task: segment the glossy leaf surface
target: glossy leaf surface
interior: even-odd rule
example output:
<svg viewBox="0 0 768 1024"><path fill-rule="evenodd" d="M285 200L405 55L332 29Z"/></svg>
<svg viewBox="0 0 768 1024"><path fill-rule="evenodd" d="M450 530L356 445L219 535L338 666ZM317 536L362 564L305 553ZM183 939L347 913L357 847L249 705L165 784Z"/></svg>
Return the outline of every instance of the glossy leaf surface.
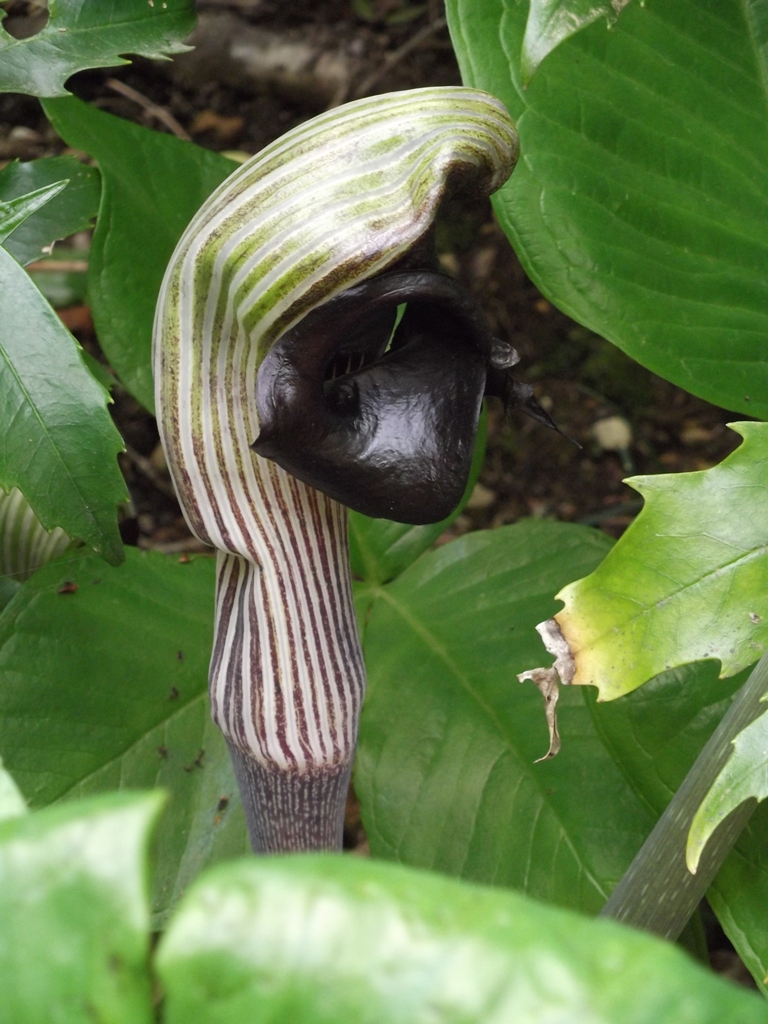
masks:
<svg viewBox="0 0 768 1024"><path fill-rule="evenodd" d="M601 19L611 24L630 0L530 0L528 19L526 23L520 62L522 80L527 86L544 58L563 42L592 23Z"/></svg>
<svg viewBox="0 0 768 1024"><path fill-rule="evenodd" d="M28 1024L49 1024L53 1021L87 1024L95 1020L119 1024L148 1024L154 1019L147 962L149 951L149 915L146 866L148 834L162 803L161 794L113 795L106 798L56 808L0 822L0 1019Z"/></svg>
<svg viewBox="0 0 768 1024"><path fill-rule="evenodd" d="M768 424L744 423L732 427L745 438L743 444L717 467L701 472L632 478L631 483L645 497L645 507L602 564L589 577L566 586L558 595L566 606L555 616L577 662L573 683L598 686L601 699L612 699L637 687L663 670L706 658L720 659L722 676L731 675L758 659L768 644Z"/></svg>
<svg viewBox="0 0 768 1024"><path fill-rule="evenodd" d="M768 194L764 171L768 161L768 108L766 98L765 3L744 4L737 0L664 0L627 6L610 32L602 19L560 44L524 89L519 65L528 6L515 0L448 0L449 24L465 82L500 96L517 122L523 156L509 182L494 198L495 209L527 272L550 300L587 327L610 340L648 368L709 401L759 417L768 417L768 365L764 357L768 326Z"/></svg>
<svg viewBox="0 0 768 1024"><path fill-rule="evenodd" d="M0 747L6 764L32 807L115 789L163 787L171 796L156 835L152 901L157 925L197 871L209 861L246 852L248 848L243 816L226 746L210 720L207 695L207 672L212 637L214 560L201 557L188 563L128 548L125 566L113 571L92 556L59 560L41 569L24 586L0 618Z"/></svg>
<svg viewBox="0 0 768 1024"><path fill-rule="evenodd" d="M717 663L705 662L681 667L659 675L639 689L615 701L597 704L591 690L587 700L601 738L637 793L656 815L662 813L727 709L734 694L743 685L750 670L725 680L717 679ZM763 909L768 903L768 804L756 811L708 890L707 897L729 938L761 987L768 969L768 930Z"/></svg>
<svg viewBox="0 0 768 1024"><path fill-rule="evenodd" d="M418 526L413 526L382 519L373 519L353 511L349 512L349 534L350 564L353 577L368 583L379 584L387 582L394 578L427 550L461 513L478 479L485 453L487 429L487 416L484 408L479 422L469 479L462 499L452 514L438 523Z"/></svg>
<svg viewBox="0 0 768 1024"><path fill-rule="evenodd" d="M590 1024L603 1020L628 1024L751 1024L768 1020L768 1008L761 1000L721 981L669 945L608 921L595 921L538 904L518 894L482 888L399 867L348 858L315 856L253 860L221 868L200 880L185 901L160 946L157 962L166 994L167 1024L290 1024L306 1020L316 1024L403 1024L418 1021L439 1021L443 1024L541 1024L545 1021Z"/></svg>
<svg viewBox="0 0 768 1024"><path fill-rule="evenodd" d="M5 247L23 266L44 256L43 248L76 232L90 228L99 208L100 192L100 177L97 169L83 164L71 156L44 158L27 162L12 161L0 173L0 201L7 202L63 179L68 181L66 188L28 218L4 243Z"/></svg>
<svg viewBox="0 0 768 1024"><path fill-rule="evenodd" d="M89 259L89 295L96 329L102 349L125 386L148 410L154 408L151 356L152 324L162 277L180 235L205 198L239 165L222 156L174 137L149 130L96 109L73 98L45 102L45 110L58 132L70 145L96 158L102 178L102 201Z"/></svg>
<svg viewBox="0 0 768 1024"><path fill-rule="evenodd" d="M6 491L18 486L47 530L60 526L70 537L83 540L114 565L124 557L117 526L116 505L126 497L125 485L115 458L123 443L107 411L108 394L85 368L78 345L17 262L0 247L0 436L0 488Z"/></svg>
<svg viewBox="0 0 768 1024"><path fill-rule="evenodd" d="M601 742L579 689L564 690L558 710L563 749L552 761L533 763L547 752L547 734L542 697L530 683L521 685L515 677L542 648L532 626L556 608L552 596L561 582L598 563L611 545L606 536L585 528L531 519L509 527L471 534L427 553L388 586L364 588L361 604L364 649L369 675L354 782L373 855L472 879L519 888L544 899L597 913L653 825L654 817L640 803Z"/></svg>
<svg viewBox="0 0 768 1024"><path fill-rule="evenodd" d="M79 70L129 63L119 55L129 53L157 59L188 49L182 42L195 25L194 4L191 0L167 0L150 3L144 0L60 0L50 0L48 22L40 32L26 39L15 39L0 25L0 92L20 92L40 96L62 96L68 94L64 84L70 76Z"/></svg>

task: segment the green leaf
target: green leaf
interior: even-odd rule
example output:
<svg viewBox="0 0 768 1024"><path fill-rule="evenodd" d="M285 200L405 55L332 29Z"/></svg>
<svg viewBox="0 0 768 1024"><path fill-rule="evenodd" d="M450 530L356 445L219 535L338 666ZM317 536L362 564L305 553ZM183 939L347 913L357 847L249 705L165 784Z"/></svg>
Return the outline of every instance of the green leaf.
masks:
<svg viewBox="0 0 768 1024"><path fill-rule="evenodd" d="M22 795L9 773L4 769L2 759L0 757L0 822L23 815L27 812L27 806Z"/></svg>
<svg viewBox="0 0 768 1024"><path fill-rule="evenodd" d="M151 350L155 305L165 270L179 237L203 201L238 165L234 162L188 142L144 128L91 107L73 98L45 102L44 109L59 134L72 146L96 158L102 177L102 201L89 259L89 293L94 320L101 347L124 385L147 409L154 409Z"/></svg>
<svg viewBox="0 0 768 1024"><path fill-rule="evenodd" d="M115 456L123 445L106 408L108 395L85 368L78 345L17 262L0 247L0 436L0 488L7 491L18 486L47 530L60 526L70 537L81 539L114 565L124 557L117 525L116 507L127 495Z"/></svg>
<svg viewBox="0 0 768 1024"><path fill-rule="evenodd" d="M368 583L379 584L387 582L394 578L431 546L462 512L478 479L484 460L487 432L487 412L483 406L477 432L468 482L463 496L456 509L446 519L434 524L415 526L382 519L373 519L353 511L349 512L349 537L350 565L353 576Z"/></svg>
<svg viewBox="0 0 768 1024"><path fill-rule="evenodd" d="M88 353L84 351L82 353L84 363L92 375L102 386L105 390L110 391L118 384L116 377L112 374L110 370Z"/></svg>
<svg viewBox="0 0 768 1024"><path fill-rule="evenodd" d="M557 595L566 605L555 617L576 661L573 683L597 686L601 700L609 700L634 689L666 669L706 658L720 659L722 676L729 676L755 661L768 646L768 593L765 582L768 567L768 424L744 423L730 425L746 440L737 450L716 467L706 471L632 478L629 482L645 496L645 507L605 560L590 576L567 586Z"/></svg>
<svg viewBox="0 0 768 1024"><path fill-rule="evenodd" d="M527 86L544 58L564 41L599 19L607 19L609 27L630 0L551 0L530 0L528 19L526 23L520 62L522 80Z"/></svg>
<svg viewBox="0 0 768 1024"><path fill-rule="evenodd" d="M156 863L153 875L152 900L156 927L195 874L205 863L249 851L244 820L226 746L210 717L206 688L213 629L214 562L206 557L188 562L127 548L126 564L113 570L92 556L64 558L37 571L0 617L0 750L31 807L110 790L162 786L171 797L155 838Z"/></svg>
<svg viewBox="0 0 768 1024"><path fill-rule="evenodd" d="M768 797L768 716L764 713L737 736L733 742L734 750L696 813L690 829L686 851L686 860L690 871L695 873L706 844L717 827L734 810L747 800L754 798L759 802Z"/></svg>
<svg viewBox="0 0 768 1024"><path fill-rule="evenodd" d="M41 188L30 193L7 201L0 201L0 242L4 242L9 235L31 215L47 203L67 186L68 182L63 180Z"/></svg>
<svg viewBox="0 0 768 1024"><path fill-rule="evenodd" d="M83 164L70 155L40 159L23 163L16 161L9 163L0 173L0 201L7 202L62 179L69 180L66 189L33 215L8 238L5 247L23 266L44 256L43 250L54 242L91 227L98 211L100 195L100 177L97 169Z"/></svg>
<svg viewBox="0 0 768 1024"><path fill-rule="evenodd" d="M601 737L639 796L656 815L663 812L749 673L749 669L727 680L718 680L716 663L708 662L689 665L660 674L641 688L610 703L597 703L592 695L586 699ZM751 819L706 894L731 942L765 993L763 980L768 972L768 929L763 908L768 904L768 805L763 805Z"/></svg>
<svg viewBox="0 0 768 1024"><path fill-rule="evenodd" d="M58 1021L79 1024L102 1021L112 1024L149 1024L153 1021L151 983L147 967L149 940L146 856L149 832L162 805L161 794L116 795L31 814L0 823L0 1020L42 1024Z"/></svg>
<svg viewBox="0 0 768 1024"><path fill-rule="evenodd" d="M42 31L26 39L15 39L0 25L0 92L19 92L45 97L68 95L64 82L79 70L129 63L119 55L129 53L157 59L190 49L182 43L195 26L194 0L109 0L49 0L50 17Z"/></svg>
<svg viewBox="0 0 768 1024"><path fill-rule="evenodd" d="M717 916L725 932L765 996L768 996L766 981L768 974L768 924L764 910L768 903L768 805L763 804L753 816L707 892L707 900Z"/></svg>
<svg viewBox="0 0 768 1024"><path fill-rule="evenodd" d="M594 921L534 902L517 894L487 889L389 865L328 856L258 859L224 867L199 880L159 946L157 964L166 995L167 1024L291 1024L295 1022L375 1024L438 1021L442 1024L541 1024L546 1021L582 1024L611 1020L625 1024L749 1024L768 1020L765 1003L704 970L668 944L608 921Z"/></svg>
<svg viewBox="0 0 768 1024"><path fill-rule="evenodd" d="M561 753L551 761L533 763L548 750L542 697L531 684L521 685L516 678L541 646L531 626L555 607L552 596L559 583L598 563L611 544L605 536L586 528L532 519L500 530L472 533L424 555L392 583L371 590L374 599L364 626L364 648L369 674L354 781L373 855L526 891L547 900L595 913L599 910L656 820L644 809L600 741L580 689L566 689L560 700Z"/></svg>
<svg viewBox="0 0 768 1024"><path fill-rule="evenodd" d="M763 34L755 26L765 16L765 0L749 4L736 0L665 0L629 5L610 32L597 22L560 44L525 89L519 65L528 11L518 0L448 0L449 25L465 83L498 94L517 121L522 156L510 180L494 197L494 207L527 272L549 300L588 328L607 338L648 368L709 401L759 417L768 417L768 364L764 357L768 330L768 191L764 177L768 158L768 73Z"/></svg>

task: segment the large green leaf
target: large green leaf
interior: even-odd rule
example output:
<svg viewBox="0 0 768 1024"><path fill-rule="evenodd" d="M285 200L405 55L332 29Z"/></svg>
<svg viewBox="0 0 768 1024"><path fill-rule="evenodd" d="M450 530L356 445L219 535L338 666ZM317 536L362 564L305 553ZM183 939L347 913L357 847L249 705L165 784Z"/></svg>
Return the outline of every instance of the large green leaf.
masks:
<svg viewBox="0 0 768 1024"><path fill-rule="evenodd" d="M485 455L487 431L487 415L484 407L478 425L468 483L463 496L456 509L445 519L433 524L415 526L382 519L373 519L353 511L349 512L349 542L350 564L353 576L362 581L378 584L390 581L428 549L462 512L478 479Z"/></svg>
<svg viewBox="0 0 768 1024"><path fill-rule="evenodd" d="M758 659L768 644L768 424L744 423L733 425L745 442L718 466L702 472L634 478L629 482L645 496L645 507L602 564L589 576L566 587L557 595L566 605L555 617L576 661L573 683L598 686L601 698L610 700L637 687L666 669L706 658L720 659L722 677L731 675Z"/></svg>
<svg viewBox="0 0 768 1024"><path fill-rule="evenodd" d="M501 96L518 124L522 156L509 182L494 198L495 208L529 275L556 305L660 375L715 403L756 416L768 416L768 363L765 358L768 323L768 191L764 174L768 161L768 79L764 29L768 9L765 0L659 0L629 5L610 31L599 21L570 38L549 55L526 90L521 79L520 60L528 6L515 0L447 0L450 28L465 82Z"/></svg>
<svg viewBox="0 0 768 1024"><path fill-rule="evenodd" d="M159 58L189 49L182 42L195 26L194 0L109 0L49 0L50 17L42 31L28 38L18 39L11 36L0 25L0 92L20 92L40 96L67 96L65 82L72 74L83 69L124 64L121 54L130 53L150 58Z"/></svg>
<svg viewBox="0 0 768 1024"><path fill-rule="evenodd" d="M114 789L162 786L172 796L155 838L156 861L152 897L157 925L202 865L222 857L239 855L249 850L244 820L226 746L210 719L207 696L207 670L212 641L214 576L213 560L206 557L180 563L178 559L127 549L127 563L115 571L91 556L59 560L37 571L0 616L0 747L8 767L32 807Z"/></svg>
<svg viewBox="0 0 768 1024"><path fill-rule="evenodd" d="M299 1021L315 1024L407 1024L432 1021L442 1024L593 1024L610 1021L625 1024L748 1024L768 1021L765 1003L697 966L672 946L609 921L594 921L536 903L520 895L482 888L403 868L347 858L318 856L266 859L225 866L201 879L187 898L159 947L157 963L166 994L167 1024L295 1024Z"/></svg>
<svg viewBox="0 0 768 1024"><path fill-rule="evenodd" d="M426 554L389 585L368 589L364 642L369 678L354 780L373 854L475 880L520 888L538 897L597 913L654 824L654 817L642 806L601 742L579 689L565 691L560 702L561 753L551 761L533 763L548 750L542 698L531 684L520 685L515 678L541 647L532 625L556 607L552 597L560 582L598 564L611 543L594 530L552 522L530 520L497 530L470 534Z"/></svg>
<svg viewBox="0 0 768 1024"><path fill-rule="evenodd" d="M611 703L597 703L591 695L587 700L601 737L617 763L622 767L630 784L656 815L663 812L730 704L731 698L744 683L749 669L727 680L718 680L717 663L705 662L682 667L661 674L637 690ZM760 986L768 971L768 923L763 909L768 905L768 805L757 811L718 873L706 896L732 942Z"/></svg>
<svg viewBox="0 0 768 1024"><path fill-rule="evenodd" d="M146 867L148 834L162 803L161 794L113 796L56 808L0 822L0 1018L3 1022L85 1024L100 1021L111 1024L149 1024L153 1020L151 983L147 966L149 951L149 916Z"/></svg>
<svg viewBox="0 0 768 1024"><path fill-rule="evenodd" d="M100 195L100 177L97 169L83 164L70 155L40 159L23 163L16 161L9 163L0 173L0 201L7 202L63 179L68 181L67 187L41 209L31 215L4 243L6 249L23 265L44 256L43 249L53 242L90 227L98 211Z"/></svg>
<svg viewBox="0 0 768 1024"><path fill-rule="evenodd" d="M123 446L106 408L109 395L85 368L77 343L13 257L0 247L0 436L0 488L6 491L18 486L47 530L59 526L71 537L83 540L111 563L118 563L124 555L117 525L116 505L127 496L115 455Z"/></svg>
<svg viewBox="0 0 768 1024"><path fill-rule="evenodd" d="M126 387L148 410L154 408L151 362L151 341L155 307L164 272L180 235L206 197L238 166L233 162L217 154L174 137L149 130L89 106L73 98L48 101L43 105L56 130L70 144L97 159L102 177L102 200L89 260L89 297L101 348Z"/></svg>

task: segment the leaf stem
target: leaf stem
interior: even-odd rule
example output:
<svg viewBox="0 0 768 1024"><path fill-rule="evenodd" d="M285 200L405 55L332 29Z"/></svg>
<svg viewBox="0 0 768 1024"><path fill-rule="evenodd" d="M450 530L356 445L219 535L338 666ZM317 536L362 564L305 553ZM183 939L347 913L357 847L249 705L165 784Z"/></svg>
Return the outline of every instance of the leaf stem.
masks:
<svg viewBox="0 0 768 1024"><path fill-rule="evenodd" d="M719 825L704 851L696 875L689 873L685 859L687 836L695 813L731 754L733 739L767 708L761 700L768 690L768 653L755 667L649 836L600 914L669 939L675 940L682 931L747 823L756 805L752 800L743 803Z"/></svg>

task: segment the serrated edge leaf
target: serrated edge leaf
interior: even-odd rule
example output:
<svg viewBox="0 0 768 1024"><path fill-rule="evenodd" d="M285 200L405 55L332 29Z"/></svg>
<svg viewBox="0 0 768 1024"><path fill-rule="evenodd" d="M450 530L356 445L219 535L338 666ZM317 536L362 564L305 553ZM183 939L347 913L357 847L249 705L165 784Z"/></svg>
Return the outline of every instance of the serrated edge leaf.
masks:
<svg viewBox="0 0 768 1024"><path fill-rule="evenodd" d="M124 557L124 551L117 527L117 504L127 496L126 485L116 461L117 453L123 450L122 438L109 417L106 406L113 400L104 386L96 380L81 358L81 346L65 327L24 270L4 248L0 247L0 260L9 260L8 268L22 276L18 278L19 285L33 290L39 298L40 306L37 311L61 336L62 341L73 345L82 376L80 380L80 390L84 391L89 386L97 389L102 398L100 409L104 431L102 454L109 452L112 458L104 461L102 476L108 476L115 505L114 529L108 530L94 513L87 494L82 495L82 507L92 528L85 531L53 509L41 507L39 494L35 495L25 474L25 467L18 465L7 465L5 474L0 478L0 487L7 491L16 486L22 492L45 529L50 531L59 526L71 537L84 540L112 565L120 564ZM5 361L18 381L20 390L27 391L24 381L19 375L17 365L7 358L5 351L0 349L0 358ZM52 445L53 450L69 476L70 468L61 457L60 450ZM80 486L76 483L75 488L79 494ZM91 391L91 395L95 400L95 392Z"/></svg>
<svg viewBox="0 0 768 1024"><path fill-rule="evenodd" d="M25 195L5 202L0 202L0 243L4 242L13 231L18 227L31 215L47 203L64 189L69 183L69 179L64 179L50 185L44 186Z"/></svg>
<svg viewBox="0 0 768 1024"><path fill-rule="evenodd" d="M127 44L104 42L115 30L115 24L94 25L77 30L67 18L74 10L75 17L84 4L98 4L100 0L80 0L77 5L71 0L49 0L49 20L41 30L33 35L22 39L11 36L1 24L7 13L0 8L0 58L10 50L21 48L21 52L29 54L41 64L45 61L57 65L50 75L49 87L42 92L24 85L23 64L17 68L16 82L4 88L0 85L0 92L16 92L49 97L71 95L64 85L66 80L79 71L103 67L116 67L131 63L120 54L129 53L155 60L167 60L173 54L186 52L194 48L171 36L182 32L186 37L193 29L197 18L193 9L188 12L189 24L152 44L132 46ZM89 58L75 52L62 57L61 41L64 34L69 32L95 35L100 45L100 54ZM166 19L183 18L185 13L177 10L167 11L164 3L159 10L154 10L154 0L148 0L146 18ZM42 50L44 55L34 54L35 50ZM34 70L28 78L34 78L36 74Z"/></svg>
<svg viewBox="0 0 768 1024"><path fill-rule="evenodd" d="M612 700L632 690L661 672L693 661L711 658L721 660L721 678L732 674L754 662L756 655L763 652L753 636L725 651L719 636L706 636L706 649L696 652L659 655L659 665L640 683L624 675L617 681L606 672L599 671L604 659L597 657L589 661L587 652L610 632L615 638L614 648L623 635L623 624L597 625L611 601L607 591L598 611L581 609L586 595L599 589L599 577L606 572L615 572L615 563L621 561L628 546L634 544L635 533L648 519L656 514L655 501L656 497L680 486L680 482L731 471L734 464L752 456L751 443L759 433L762 444L768 443L768 424L757 422L728 423L730 428L744 439L743 443L723 461L710 469L691 473L633 477L626 481L646 497L645 504L638 516L595 572L566 586L555 597L566 605L554 618L554 624L561 632L573 663L573 674L563 682L597 687L600 700ZM743 617L754 626L756 622L748 607ZM550 632L554 629L551 621L539 625ZM640 614L647 614L651 606L642 604ZM768 536L763 547L768 555ZM560 652L547 647L553 655Z"/></svg>

